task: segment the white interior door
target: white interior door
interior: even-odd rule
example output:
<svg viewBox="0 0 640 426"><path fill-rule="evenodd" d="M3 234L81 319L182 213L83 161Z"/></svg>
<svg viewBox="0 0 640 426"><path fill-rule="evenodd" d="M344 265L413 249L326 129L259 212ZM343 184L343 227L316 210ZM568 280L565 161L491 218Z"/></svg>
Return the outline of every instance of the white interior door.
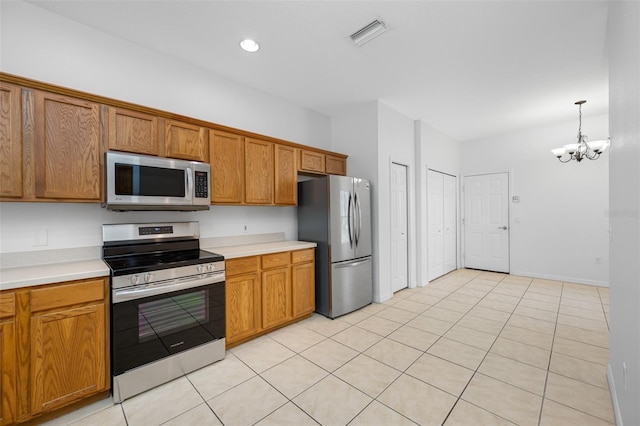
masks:
<svg viewBox="0 0 640 426"><path fill-rule="evenodd" d="M404 165L392 163L390 172L391 176L391 259L392 291L395 292L401 289L408 287L408 261L407 218L408 204L407 194L408 190L407 185L407 167Z"/></svg>
<svg viewBox="0 0 640 426"><path fill-rule="evenodd" d="M500 272L509 272L509 240L508 199L509 181L507 173L482 175L464 177L464 235L465 267Z"/></svg>
<svg viewBox="0 0 640 426"><path fill-rule="evenodd" d="M428 280L432 280L444 274L444 253L443 249L444 245L444 216L444 195L443 190L444 174L429 169L427 178L428 194L427 200L428 204Z"/></svg>
<svg viewBox="0 0 640 426"><path fill-rule="evenodd" d="M457 251L457 225L456 202L456 177L445 174L443 176L443 275L456 269L457 265L456 257Z"/></svg>

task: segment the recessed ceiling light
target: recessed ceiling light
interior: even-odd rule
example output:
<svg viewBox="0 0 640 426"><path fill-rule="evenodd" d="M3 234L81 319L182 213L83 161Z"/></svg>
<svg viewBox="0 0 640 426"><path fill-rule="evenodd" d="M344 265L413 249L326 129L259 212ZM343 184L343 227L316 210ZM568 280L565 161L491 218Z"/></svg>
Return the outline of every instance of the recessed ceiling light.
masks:
<svg viewBox="0 0 640 426"><path fill-rule="evenodd" d="M255 41L251 39L245 39L240 42L240 45L242 49L248 52L252 53L258 51L260 47L259 44Z"/></svg>

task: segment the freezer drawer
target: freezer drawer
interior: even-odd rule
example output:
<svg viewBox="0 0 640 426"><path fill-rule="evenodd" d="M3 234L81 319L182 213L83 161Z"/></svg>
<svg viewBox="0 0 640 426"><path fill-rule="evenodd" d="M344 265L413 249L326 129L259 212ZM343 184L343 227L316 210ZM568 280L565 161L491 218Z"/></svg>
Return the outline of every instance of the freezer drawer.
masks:
<svg viewBox="0 0 640 426"><path fill-rule="evenodd" d="M331 266L331 304L329 312L329 317L334 318L346 314L371 303L372 301L372 266L371 257L364 258L346 262L334 263Z"/></svg>

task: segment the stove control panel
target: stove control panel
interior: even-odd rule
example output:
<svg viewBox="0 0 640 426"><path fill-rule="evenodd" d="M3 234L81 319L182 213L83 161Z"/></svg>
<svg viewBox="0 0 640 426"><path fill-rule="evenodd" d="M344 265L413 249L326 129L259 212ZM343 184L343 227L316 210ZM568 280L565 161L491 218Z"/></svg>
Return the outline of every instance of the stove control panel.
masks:
<svg viewBox="0 0 640 426"><path fill-rule="evenodd" d="M202 278L203 275L224 273L225 269L225 261L217 261L213 262L200 264L174 268L162 269L145 272L141 272L132 274L112 277L112 288L120 288L136 286L145 286L145 285L173 279L186 279L189 277L195 277Z"/></svg>

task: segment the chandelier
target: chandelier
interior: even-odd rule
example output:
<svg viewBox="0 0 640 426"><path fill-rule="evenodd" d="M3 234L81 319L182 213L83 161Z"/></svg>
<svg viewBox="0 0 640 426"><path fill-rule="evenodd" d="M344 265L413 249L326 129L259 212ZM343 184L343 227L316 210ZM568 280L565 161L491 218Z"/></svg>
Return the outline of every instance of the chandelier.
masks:
<svg viewBox="0 0 640 426"><path fill-rule="evenodd" d="M552 149L551 151L558 159L561 163L566 163L572 160L579 162L586 158L590 160L597 160L603 152L609 147L610 143L608 140L601 140L588 142L588 137L581 132L582 116L581 110L582 104L586 103L586 100L581 100L574 103L579 106L579 130L577 136L577 143L565 145L561 148Z"/></svg>

